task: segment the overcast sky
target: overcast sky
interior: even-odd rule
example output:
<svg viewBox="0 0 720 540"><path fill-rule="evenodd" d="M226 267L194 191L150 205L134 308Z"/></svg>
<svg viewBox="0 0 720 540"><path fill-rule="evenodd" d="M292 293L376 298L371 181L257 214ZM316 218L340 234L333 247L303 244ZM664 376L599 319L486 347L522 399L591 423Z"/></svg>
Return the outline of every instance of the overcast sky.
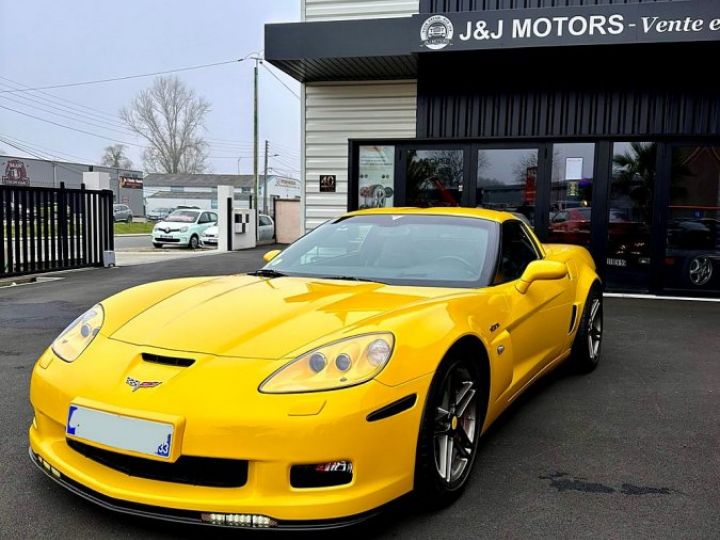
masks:
<svg viewBox="0 0 720 540"><path fill-rule="evenodd" d="M38 151L65 157L67 161L98 162L105 147L117 140L141 144L140 140L113 123L119 122L117 111L132 99L137 92L151 84L151 77L45 91L53 95L37 93L10 94L1 92L21 84L32 87L71 83L161 71L240 58L263 48L263 27L266 22L290 22L299 20L299 0L124 0L117 2L90 0L0 0L0 137L22 141ZM212 109L207 118L207 136L211 141L212 173L237 173L239 156L241 173L252 173L252 61L237 63L176 74L211 104ZM270 139L273 153L282 154L270 160L270 165L280 170L299 169L299 100L261 67L260 72L260 137ZM40 118L106 137L101 138L54 125L1 108L9 107ZM128 146L129 156L138 168L142 168L141 147ZM296 94L300 93L299 84L268 65ZM12 155L26 155L4 142L0 141L0 149Z"/></svg>

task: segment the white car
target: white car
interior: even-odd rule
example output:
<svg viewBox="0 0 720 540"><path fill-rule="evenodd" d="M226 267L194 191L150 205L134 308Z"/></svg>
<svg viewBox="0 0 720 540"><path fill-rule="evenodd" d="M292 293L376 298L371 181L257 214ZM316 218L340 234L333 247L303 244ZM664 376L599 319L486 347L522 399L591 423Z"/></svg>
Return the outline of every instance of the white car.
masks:
<svg viewBox="0 0 720 540"><path fill-rule="evenodd" d="M259 243L265 243L272 242L275 235L275 228L273 219L269 215L259 214L259 222L258 239ZM202 234L200 238L203 245L217 246L218 242L218 226L214 224L214 226L207 228Z"/></svg>

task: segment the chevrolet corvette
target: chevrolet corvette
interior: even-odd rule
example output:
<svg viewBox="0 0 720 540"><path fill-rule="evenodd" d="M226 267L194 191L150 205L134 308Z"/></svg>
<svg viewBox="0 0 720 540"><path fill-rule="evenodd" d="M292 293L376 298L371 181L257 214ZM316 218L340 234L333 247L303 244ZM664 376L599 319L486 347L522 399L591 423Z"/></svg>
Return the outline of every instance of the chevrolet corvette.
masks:
<svg viewBox="0 0 720 540"><path fill-rule="evenodd" d="M348 525L371 516L388 503L409 493L428 504L449 504L467 485L483 432L535 380L565 361L581 372L590 372L598 365L603 327L601 284L589 253L583 247L541 243L527 225L510 213L468 208L385 208L353 212L324 224L283 250L268 252L262 269L245 274L168 280L134 287L100 302L69 325L38 360L32 374L30 396L34 414L29 434L31 460L54 481L88 500L120 512L180 522L244 528L314 529Z"/></svg>

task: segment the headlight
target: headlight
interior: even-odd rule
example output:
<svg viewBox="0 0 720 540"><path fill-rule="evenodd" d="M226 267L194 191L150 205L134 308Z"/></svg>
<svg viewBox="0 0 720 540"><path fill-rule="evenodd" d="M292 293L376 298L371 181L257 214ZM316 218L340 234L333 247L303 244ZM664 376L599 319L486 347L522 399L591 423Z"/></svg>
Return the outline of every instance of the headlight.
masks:
<svg viewBox="0 0 720 540"><path fill-rule="evenodd" d="M295 359L272 374L260 385L259 390L264 393L297 393L339 389L364 383L378 375L389 361L393 351L394 337L390 332L357 336L341 340L308 352Z"/></svg>
<svg viewBox="0 0 720 540"><path fill-rule="evenodd" d="M189 230L189 226L184 226L179 229L180 232L187 232Z"/></svg>
<svg viewBox="0 0 720 540"><path fill-rule="evenodd" d="M101 305L97 304L70 324L56 339L51 346L54 353L62 359L68 362L74 362L90 344L100 330L104 320L104 312Z"/></svg>

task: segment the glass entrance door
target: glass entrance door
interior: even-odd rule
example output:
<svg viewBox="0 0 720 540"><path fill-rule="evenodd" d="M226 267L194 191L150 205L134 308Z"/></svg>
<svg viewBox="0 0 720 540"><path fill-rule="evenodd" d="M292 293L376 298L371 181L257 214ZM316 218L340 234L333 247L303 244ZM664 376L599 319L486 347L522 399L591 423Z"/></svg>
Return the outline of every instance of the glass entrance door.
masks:
<svg viewBox="0 0 720 540"><path fill-rule="evenodd" d="M466 175L465 149L461 147L423 147L421 148L410 148L405 151L406 174L405 193L405 201L408 206L424 207L445 206L461 206L464 200L463 191Z"/></svg>
<svg viewBox="0 0 720 540"><path fill-rule="evenodd" d="M503 148L480 147L477 151L477 181L475 197L476 206L491 209L512 212L532 226L536 225L536 205L538 190L538 176L541 151L539 147Z"/></svg>
<svg viewBox="0 0 720 540"><path fill-rule="evenodd" d="M605 278L608 288L616 290L635 290L646 291L650 288L651 278L651 233L655 190L658 147L657 143L643 142L615 142L612 147L608 204L607 233L603 236L607 239L606 252Z"/></svg>
<svg viewBox="0 0 720 540"><path fill-rule="evenodd" d="M667 291L676 290L692 294L717 293L720 289L720 146L681 146L670 147L670 184L669 203L666 209L666 228L663 273L663 288Z"/></svg>

